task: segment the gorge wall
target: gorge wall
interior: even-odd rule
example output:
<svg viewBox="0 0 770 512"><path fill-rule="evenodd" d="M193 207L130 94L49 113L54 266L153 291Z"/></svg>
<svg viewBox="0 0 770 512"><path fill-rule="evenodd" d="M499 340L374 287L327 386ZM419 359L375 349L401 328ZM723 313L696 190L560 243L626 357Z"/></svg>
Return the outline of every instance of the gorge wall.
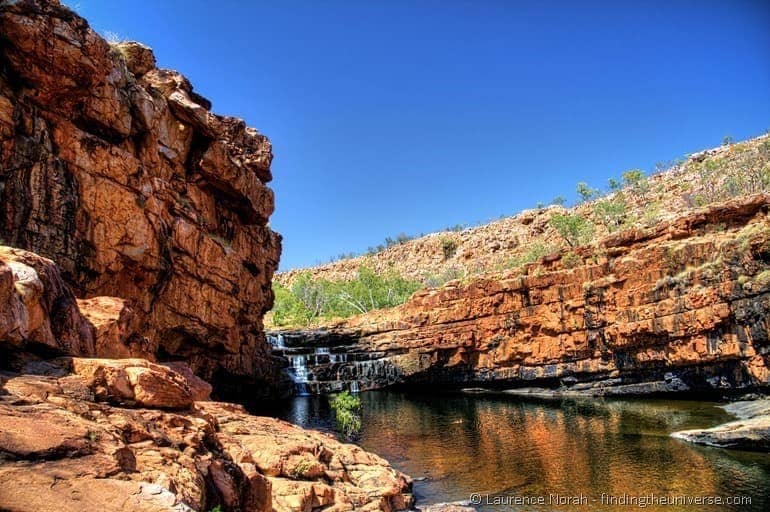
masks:
<svg viewBox="0 0 770 512"><path fill-rule="evenodd" d="M405 510L412 506L411 479L377 456L322 432L304 430L277 419L253 416L238 405L211 401L212 384L221 396L232 386L242 397L256 398L284 390L285 380L264 338L262 316L272 305L271 279L279 259L281 238L266 225L274 207L269 183L272 154L269 140L237 119L210 114L209 105L180 73L156 68L152 51L136 43L108 44L89 28L87 22L54 0L0 1L0 501L0 511L190 511Z"/></svg>
<svg viewBox="0 0 770 512"><path fill-rule="evenodd" d="M152 50L137 43L109 44L91 29L86 21L55 1L0 2L0 239L7 245L25 249L55 261L77 297L88 303L87 313L98 327L111 317L112 341L83 352L108 357L144 357L152 360L185 359L199 375L217 382L274 384L280 380L262 333L262 315L272 306L271 280L280 256L281 238L267 226L274 207L273 193L266 185L271 179L272 150L269 140L239 119L210 113L210 102L195 92L187 79L178 72L156 68Z"/></svg>
<svg viewBox="0 0 770 512"><path fill-rule="evenodd" d="M491 385L512 388L539 386L566 391L600 394L634 394L758 388L769 384L768 362L770 347L770 237L770 195L759 194L699 209L648 228L625 229L593 244L575 249L577 260L556 253L495 278L479 278L417 293L400 307L372 312L316 330L306 343L312 347L355 345L354 351L378 356L365 364L324 360L309 372L320 376L343 375L360 390L400 383L470 386ZM295 339L300 333L283 333ZM330 384L318 383L320 390Z"/></svg>

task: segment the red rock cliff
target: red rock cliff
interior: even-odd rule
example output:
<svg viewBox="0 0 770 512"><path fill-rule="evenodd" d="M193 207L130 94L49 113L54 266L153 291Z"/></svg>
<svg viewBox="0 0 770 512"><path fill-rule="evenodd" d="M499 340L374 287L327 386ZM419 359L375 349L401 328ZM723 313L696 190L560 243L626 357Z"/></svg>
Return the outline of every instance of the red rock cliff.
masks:
<svg viewBox="0 0 770 512"><path fill-rule="evenodd" d="M326 334L358 341L355 350L379 356L379 360L348 364L341 370L349 380L358 380L362 389L401 382L444 383L488 383L512 388L536 385L560 390L598 394L638 394L766 387L770 382L769 361L770 347L770 195L755 195L701 209L651 227L625 230L575 250L574 261L566 261L559 252L504 275L452 283L442 288L419 292L401 306L356 317L330 327Z"/></svg>
<svg viewBox="0 0 770 512"><path fill-rule="evenodd" d="M275 372L263 339L262 316L272 305L271 279L280 255L280 237L266 226L275 204L270 188L272 155L270 141L239 119L211 114L209 102L195 92L187 79L175 71L157 69L150 49L136 43L107 44L81 17L54 1L0 2L0 236L6 244L29 250L56 261L78 297L120 296L126 304L107 304L123 316L118 346L110 346L108 356L187 360L198 374L216 380L226 375L242 377L250 381L275 381Z"/></svg>

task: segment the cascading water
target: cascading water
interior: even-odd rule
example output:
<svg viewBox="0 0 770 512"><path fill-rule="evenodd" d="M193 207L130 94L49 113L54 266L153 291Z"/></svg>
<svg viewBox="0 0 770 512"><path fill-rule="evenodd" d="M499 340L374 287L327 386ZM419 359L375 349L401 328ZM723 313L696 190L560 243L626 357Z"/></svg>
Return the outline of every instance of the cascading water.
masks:
<svg viewBox="0 0 770 512"><path fill-rule="evenodd" d="M308 375L306 355L296 355L294 356L288 356L291 363L291 373L293 376L293 381L295 385L295 390L296 394L302 396L310 394L307 389Z"/></svg>
<svg viewBox="0 0 770 512"><path fill-rule="evenodd" d="M390 363L385 353L364 351L354 338L333 338L324 331L285 331L268 333L267 340L271 346L275 355L285 357L287 361L286 372L294 383L295 394L303 395L331 393L347 390L357 393L363 390L381 387L398 381L398 373L396 367Z"/></svg>
<svg viewBox="0 0 770 512"><path fill-rule="evenodd" d="M280 332L276 334L266 334L266 338L269 344L275 349L282 349L286 348L284 342L284 336Z"/></svg>

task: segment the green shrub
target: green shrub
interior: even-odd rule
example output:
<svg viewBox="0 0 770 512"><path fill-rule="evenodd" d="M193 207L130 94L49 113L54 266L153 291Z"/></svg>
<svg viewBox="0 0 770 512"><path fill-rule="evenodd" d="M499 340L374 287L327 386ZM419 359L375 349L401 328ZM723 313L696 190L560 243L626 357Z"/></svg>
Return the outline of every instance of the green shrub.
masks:
<svg viewBox="0 0 770 512"><path fill-rule="evenodd" d="M562 206L566 203L566 199L562 196L556 196L551 202L552 205Z"/></svg>
<svg viewBox="0 0 770 512"><path fill-rule="evenodd" d="M356 277L350 280L334 281L323 279L316 279L308 272L300 274L289 287L274 282L273 289L275 297L273 309L273 323L278 326L293 325L307 325L320 318L346 317L374 310L401 304L423 285L419 282L406 279L394 272L379 274L362 265L358 271Z"/></svg>
<svg viewBox="0 0 770 512"><path fill-rule="evenodd" d="M647 226L650 226L656 223L660 219L661 215L661 207L660 202L655 201L647 204L644 212L642 218L643 223Z"/></svg>
<svg viewBox="0 0 770 512"><path fill-rule="evenodd" d="M570 269L574 268L578 266L582 265L583 261L581 257L572 251L569 251L562 255L562 262L565 268Z"/></svg>
<svg viewBox="0 0 770 512"><path fill-rule="evenodd" d="M569 245L571 247L582 245L589 242L594 231L594 227L592 223L578 214L556 214L549 221L551 225Z"/></svg>
<svg viewBox="0 0 770 512"><path fill-rule="evenodd" d="M599 190L590 187L587 183L583 182L578 182L576 190L581 199L581 201L586 202L599 196L600 194Z"/></svg>
<svg viewBox="0 0 770 512"><path fill-rule="evenodd" d="M423 280L426 287L431 288L439 288L448 282L464 278L465 276L465 272L462 268L454 267L449 267L436 274L430 274L425 276Z"/></svg>
<svg viewBox="0 0 770 512"><path fill-rule="evenodd" d="M290 471L290 475L293 479L298 480L306 478L308 476L308 472L314 468L315 464L313 460L305 459L301 459Z"/></svg>
<svg viewBox="0 0 770 512"><path fill-rule="evenodd" d="M734 139L732 136L726 135L728 136L723 137L722 141L722 145L724 146L728 146L733 144L734 143Z"/></svg>
<svg viewBox="0 0 770 512"><path fill-rule="evenodd" d="M624 186L635 187L639 185L645 181L646 177L644 171L637 169L632 169L622 173L622 178Z"/></svg>
<svg viewBox="0 0 770 512"><path fill-rule="evenodd" d="M646 175L641 169L632 169L624 172L621 176L624 187L632 189L633 193L640 194L646 194L649 188L649 184Z"/></svg>
<svg viewBox="0 0 770 512"><path fill-rule="evenodd" d="M523 254L509 260L502 268L511 269L520 267L523 265L535 262L547 255L554 253L558 248L538 242L535 243L531 244L528 250Z"/></svg>
<svg viewBox="0 0 770 512"><path fill-rule="evenodd" d="M593 207L594 213L599 220L599 222L607 228L610 233L622 226L624 220L626 215L626 207L624 199L620 196L615 199L606 199L596 202Z"/></svg>
<svg viewBox="0 0 770 512"><path fill-rule="evenodd" d="M361 406L361 402L359 398L350 394L347 390L331 397L329 403L331 408L334 413L336 426L339 431L345 436L349 438L353 436L359 432L361 428L361 419L359 413Z"/></svg>

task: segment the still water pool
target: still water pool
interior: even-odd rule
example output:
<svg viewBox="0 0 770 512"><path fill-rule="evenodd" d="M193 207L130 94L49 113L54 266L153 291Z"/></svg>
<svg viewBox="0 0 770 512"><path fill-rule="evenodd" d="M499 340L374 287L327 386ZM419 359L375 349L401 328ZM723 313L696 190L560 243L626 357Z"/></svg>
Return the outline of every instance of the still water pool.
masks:
<svg viewBox="0 0 770 512"><path fill-rule="evenodd" d="M363 427L357 444L388 459L395 467L417 479L413 489L419 504L467 500L476 492L482 510L770 510L770 455L696 446L668 437L672 431L713 425L733 419L713 402L658 400L612 400L594 399L577 401L533 402L500 395L421 395L390 391L376 391L361 393ZM303 427L331 430L333 422L326 397L297 397L268 412ZM713 506L681 504L685 496L743 502ZM650 495L681 500L670 507L654 503L641 506ZM610 496L619 501L607 505Z"/></svg>

